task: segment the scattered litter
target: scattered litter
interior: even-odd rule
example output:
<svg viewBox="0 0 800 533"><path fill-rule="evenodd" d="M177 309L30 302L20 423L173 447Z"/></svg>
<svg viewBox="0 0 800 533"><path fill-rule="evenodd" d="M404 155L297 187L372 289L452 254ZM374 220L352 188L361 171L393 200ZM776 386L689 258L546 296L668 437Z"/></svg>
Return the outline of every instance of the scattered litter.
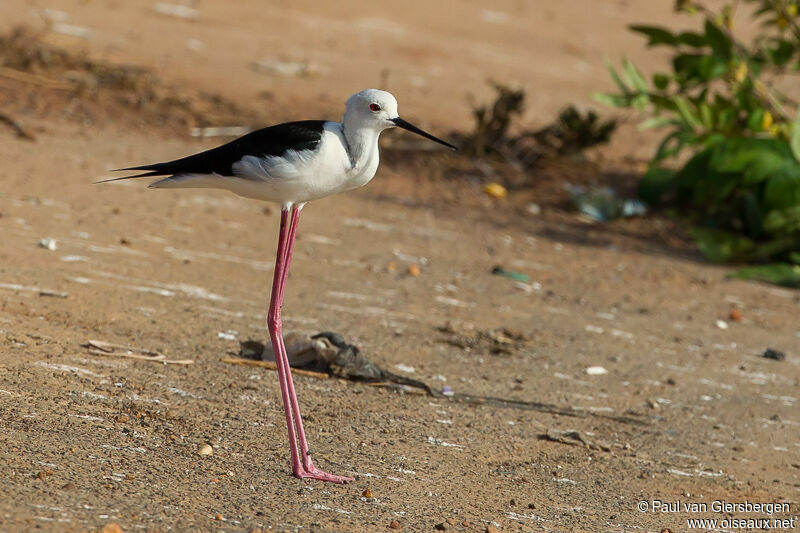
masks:
<svg viewBox="0 0 800 533"><path fill-rule="evenodd" d="M771 348L767 348L761 357L768 359L777 360L775 361L780 361L785 359L785 353L780 351L775 350Z"/></svg>
<svg viewBox="0 0 800 533"><path fill-rule="evenodd" d="M315 510L334 511L341 514L352 514L348 511L342 509L332 508L322 504L316 503L311 506Z"/></svg>
<svg viewBox="0 0 800 533"><path fill-rule="evenodd" d="M716 323L716 327L722 330L726 330L729 328L728 323L722 320L717 320Z"/></svg>
<svg viewBox="0 0 800 533"><path fill-rule="evenodd" d="M445 385L442 390L442 394L445 396L452 396L455 394L453 389L449 386Z"/></svg>
<svg viewBox="0 0 800 533"><path fill-rule="evenodd" d="M218 338L228 340L234 340L238 337L238 332L234 330L227 330L223 332L218 332Z"/></svg>
<svg viewBox="0 0 800 533"><path fill-rule="evenodd" d="M213 454L213 450L212 446L206 443L200 446L197 451L197 454L203 456L209 456Z"/></svg>
<svg viewBox="0 0 800 533"><path fill-rule="evenodd" d="M89 260L87 257L78 255L67 255L59 257L61 258L59 259L64 262L76 262L80 261L84 262L88 262Z"/></svg>
<svg viewBox="0 0 800 533"><path fill-rule="evenodd" d="M69 293L63 292L43 289L39 291L39 296L47 297L62 298L67 298Z"/></svg>
<svg viewBox="0 0 800 533"><path fill-rule="evenodd" d="M591 366L586 368L585 372L589 375L603 375L608 374L608 370L601 366Z"/></svg>
<svg viewBox="0 0 800 533"><path fill-rule="evenodd" d="M587 325L583 328L588 332L600 334L604 333L604 329L603 328L591 325Z"/></svg>
<svg viewBox="0 0 800 533"><path fill-rule="evenodd" d="M478 330L473 326L450 321L437 329L448 336L443 342L466 350L485 351L495 355L504 354L513 354L524 350L531 345L532 339L524 333L506 328L501 328L489 330Z"/></svg>
<svg viewBox="0 0 800 533"><path fill-rule="evenodd" d="M411 366L400 363L395 365L396 369L402 372L410 373L414 373L415 372L415 368Z"/></svg>
<svg viewBox="0 0 800 533"><path fill-rule="evenodd" d="M583 445L594 450L611 451L611 446L604 442L591 440L582 432L574 430L570 430L564 431L552 429L548 429L546 433L539 435L540 440L547 440L564 444L573 445Z"/></svg>
<svg viewBox="0 0 800 533"><path fill-rule="evenodd" d="M57 251L57 242L55 238L47 237L49 238L44 238L39 241L38 244L39 247L44 248L51 251Z"/></svg>
<svg viewBox="0 0 800 533"><path fill-rule="evenodd" d="M446 442L441 439L436 438L428 436L426 442L429 444L435 445L439 445L444 447L465 448L465 446L459 444L451 443Z"/></svg>
<svg viewBox="0 0 800 533"><path fill-rule="evenodd" d="M517 281L526 283L530 281L530 277L528 275L521 273L504 269L502 266L496 266L492 269L491 273L495 275L503 276Z"/></svg>
<svg viewBox="0 0 800 533"><path fill-rule="evenodd" d="M435 297L435 302L456 307L460 307L464 308L469 307L475 307L476 303L474 302L470 303L464 302L460 300L439 295Z"/></svg>
<svg viewBox="0 0 800 533"><path fill-rule="evenodd" d="M165 355L158 352L122 345L118 345L96 340L91 340L82 346L89 349L89 353L97 355L121 357L154 362L165 364L186 365L194 364L194 360L189 359L177 360L168 360Z"/></svg>
<svg viewBox="0 0 800 533"><path fill-rule="evenodd" d="M155 12L163 15L192 20L198 18L199 14L198 10L187 6L162 2L160 2L155 5L153 9Z"/></svg>
<svg viewBox="0 0 800 533"><path fill-rule="evenodd" d="M502 185L494 182L486 184L483 188L483 192L488 196L492 198L498 199L502 199L506 198L507 194L507 189Z"/></svg>
<svg viewBox="0 0 800 533"><path fill-rule="evenodd" d="M567 184L565 187L575 205L582 214L595 221L606 222L617 219L644 215L647 211L646 205L638 199L620 199L612 188L604 187L593 187L587 190L586 188Z"/></svg>

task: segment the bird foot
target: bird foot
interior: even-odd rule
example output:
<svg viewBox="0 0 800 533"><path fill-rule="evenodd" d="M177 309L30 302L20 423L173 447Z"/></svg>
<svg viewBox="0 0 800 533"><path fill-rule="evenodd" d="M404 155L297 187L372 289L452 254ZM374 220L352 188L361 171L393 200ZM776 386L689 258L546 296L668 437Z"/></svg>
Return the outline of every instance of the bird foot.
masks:
<svg viewBox="0 0 800 533"><path fill-rule="evenodd" d="M354 478L335 475L322 471L311 465L310 468L300 467L294 473L295 477L302 479L313 479L340 484L343 484L349 482L354 481Z"/></svg>

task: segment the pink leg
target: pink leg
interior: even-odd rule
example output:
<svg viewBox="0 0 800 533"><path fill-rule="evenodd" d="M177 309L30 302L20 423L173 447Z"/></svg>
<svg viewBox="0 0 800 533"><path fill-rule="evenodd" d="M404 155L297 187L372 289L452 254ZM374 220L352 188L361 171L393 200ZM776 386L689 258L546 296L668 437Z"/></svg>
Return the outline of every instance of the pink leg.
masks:
<svg viewBox="0 0 800 533"><path fill-rule="evenodd" d="M293 249L300 209L294 205L291 214L291 221L286 229L287 210L281 210L281 226L268 320L273 349L279 376L290 441L292 469L294 475L299 478L310 478L339 483L353 480L347 477L332 475L317 469L312 462L304 430L298 402L296 395L287 354L284 344L282 334L281 312L286 283Z"/></svg>

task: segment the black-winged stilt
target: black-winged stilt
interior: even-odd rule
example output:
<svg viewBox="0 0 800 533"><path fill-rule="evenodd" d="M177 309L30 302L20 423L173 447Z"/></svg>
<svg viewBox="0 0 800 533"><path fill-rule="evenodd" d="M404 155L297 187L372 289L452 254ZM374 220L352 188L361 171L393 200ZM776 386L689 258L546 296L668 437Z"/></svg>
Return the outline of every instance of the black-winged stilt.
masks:
<svg viewBox="0 0 800 533"><path fill-rule="evenodd" d="M342 123L317 120L284 123L252 132L222 146L177 160L166 162L119 169L125 171L141 170L146 172L132 176L110 179L102 182L143 177L167 176L150 184L149 188L212 188L228 190L245 197L275 202L281 204L281 221L268 318L268 326L278 373L289 435L292 471L296 477L343 483L353 479L322 472L313 464L304 430L282 333L281 310L300 212L306 202L366 185L374 176L379 164L379 134L387 128L400 127L456 150L454 146L423 131L398 116L396 99L386 91L368 89L352 95L347 101Z"/></svg>

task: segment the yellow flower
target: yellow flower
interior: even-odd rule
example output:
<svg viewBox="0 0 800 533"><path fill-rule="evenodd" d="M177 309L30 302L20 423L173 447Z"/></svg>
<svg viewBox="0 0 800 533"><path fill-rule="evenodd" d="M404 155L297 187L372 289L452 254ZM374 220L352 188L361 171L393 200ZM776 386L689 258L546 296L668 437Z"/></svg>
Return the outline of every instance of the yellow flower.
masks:
<svg viewBox="0 0 800 533"><path fill-rule="evenodd" d="M765 111L762 120L762 131L772 130L771 129L774 121L772 115L769 111Z"/></svg>
<svg viewBox="0 0 800 533"><path fill-rule="evenodd" d="M790 16L795 17L798 13L798 8L797 4L792 3L794 4L789 4L786 9L786 13Z"/></svg>
<svg viewBox="0 0 800 533"><path fill-rule="evenodd" d="M748 67L746 63L742 62L743 63L739 63L735 71L734 76L735 81L741 83L746 79L748 72Z"/></svg>

